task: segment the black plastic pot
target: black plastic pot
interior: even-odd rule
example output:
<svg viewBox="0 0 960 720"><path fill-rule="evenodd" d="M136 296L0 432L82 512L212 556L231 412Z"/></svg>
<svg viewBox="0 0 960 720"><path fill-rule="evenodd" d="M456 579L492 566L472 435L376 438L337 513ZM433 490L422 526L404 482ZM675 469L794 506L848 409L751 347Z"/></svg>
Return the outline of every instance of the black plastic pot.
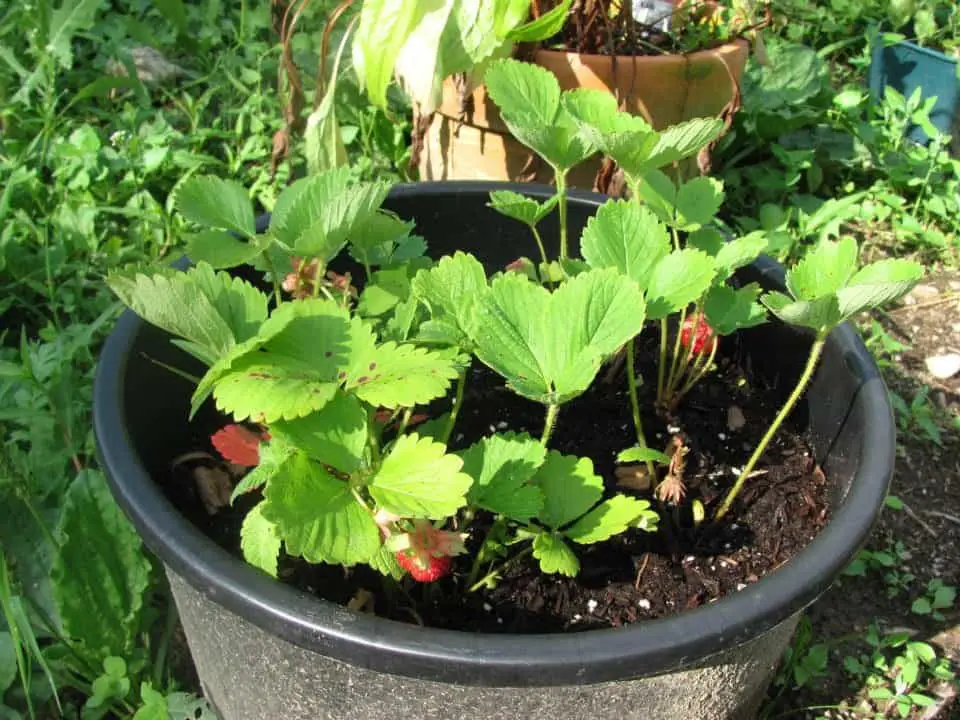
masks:
<svg viewBox="0 0 960 720"><path fill-rule="evenodd" d="M279 583L221 549L176 511L159 487L168 480L171 459L189 445L188 410L191 385L147 360L144 355L179 366L190 365L189 359L169 343L169 337L128 312L121 317L101 356L95 384L94 418L98 449L114 494L146 542L165 564L204 688L226 720L300 718L619 717L689 719L752 717L801 610L828 588L867 537L883 503L893 469L894 427L885 388L871 357L851 327L842 327L831 335L805 404L817 455L831 486L835 502L831 523L791 562L739 593L680 615L618 629L536 636L494 635L427 629L352 612ZM434 256L465 248L496 268L531 250L528 230L485 207L490 189L510 188L545 199L552 190L545 186L458 182L400 186L391 193L386 205L404 218L415 219ZM761 348L767 370L789 391L804 360L809 339L790 328L774 325L748 332L744 345ZM604 197L590 194L572 195L568 220L573 239ZM741 278L780 287L782 270L765 260L745 269ZM549 226L543 237L557 237Z"/></svg>

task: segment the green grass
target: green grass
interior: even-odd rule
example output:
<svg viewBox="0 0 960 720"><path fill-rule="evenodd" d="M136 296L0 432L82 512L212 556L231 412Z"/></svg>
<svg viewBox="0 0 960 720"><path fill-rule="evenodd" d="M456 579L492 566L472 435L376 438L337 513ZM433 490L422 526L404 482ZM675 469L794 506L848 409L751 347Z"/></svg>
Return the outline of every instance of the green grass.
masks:
<svg viewBox="0 0 960 720"><path fill-rule="evenodd" d="M182 222L170 211L176 186L192 173L212 174L242 182L262 210L268 210L291 175L305 172L301 141L292 145L289 161L272 170L273 138L284 126L289 93L268 3L239 0L34 0L8 4L0 12L0 422L4 438L0 454L0 718L63 716L145 718L165 703L167 713L213 713L189 694L171 664L169 600L162 575L110 503L94 454L90 409L97 350L121 310L102 280L111 269L176 259ZM776 235L784 258L799 244L844 231L859 232L869 242L897 236L894 252L918 254L940 264L956 261L960 166L939 147L919 149L901 142L906 119L924 111L918 99L893 98L871 110L860 89L866 41L842 45L837 16L817 10L781 33L816 45L822 56L771 44L772 54L798 52L781 67L807 62L792 78L754 67L744 84L745 109L716 155L730 194L727 222L746 231L760 227ZM345 67L337 91L337 110L348 152L358 176L409 180L409 116L400 102L388 113L368 105ZM842 665L855 681L877 693L898 691L893 703L922 702L899 690L889 668L916 661L919 679L947 672L925 650L872 633L861 638L867 650ZM98 539L114 550L103 556L118 571L104 591L102 618L70 602L85 579L104 573L103 562L83 562L66 574L62 567L84 513L98 513ZM320 32L333 1L312 3L290 45L304 84L305 105L312 107ZM187 73L165 82L149 83L108 74L112 62L131 69L129 50L149 44ZM801 633L776 687L785 694L828 666L816 642ZM935 439L937 422L920 395L897 405L903 431ZM896 573L897 554L862 556L864 569L893 575L891 591L906 580ZM941 612L948 591L927 587L929 614ZM786 91L795 101L778 104L776 95ZM854 192L864 193L856 204L841 199ZM842 60L831 69L824 58L834 55Z"/></svg>

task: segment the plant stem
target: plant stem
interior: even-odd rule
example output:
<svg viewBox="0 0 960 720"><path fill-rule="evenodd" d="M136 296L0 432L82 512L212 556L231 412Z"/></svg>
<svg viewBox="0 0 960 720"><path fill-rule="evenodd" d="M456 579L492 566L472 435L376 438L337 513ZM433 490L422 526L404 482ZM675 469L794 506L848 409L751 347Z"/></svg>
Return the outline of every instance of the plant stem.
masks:
<svg viewBox="0 0 960 720"><path fill-rule="evenodd" d="M817 338L811 348L806 366L793 391L759 443L731 489L727 494L722 504L715 514L714 519L719 521L727 513L740 491L747 477L753 470L756 464L780 426L793 409L808 385L824 347L826 335L822 333Z"/></svg>
<svg viewBox="0 0 960 720"><path fill-rule="evenodd" d="M546 446L552 434L556 421L559 409L559 405L555 404L549 404L545 419L543 431L541 439L541 444Z"/></svg>
<svg viewBox="0 0 960 720"><path fill-rule="evenodd" d="M178 615L175 603L170 593L167 591L167 613L163 633L160 638L153 670L153 675L154 687L159 691L163 686L163 679L167 658L170 643L177 624Z"/></svg>
<svg viewBox="0 0 960 720"><path fill-rule="evenodd" d="M664 391L665 370L667 359L667 353L668 331L667 318L663 317L660 321L661 327L660 352L658 366L658 372L657 395L658 403L662 399Z"/></svg>
<svg viewBox="0 0 960 720"><path fill-rule="evenodd" d="M556 183L558 199L558 209L560 228L560 260L566 260L568 256L567 231L567 197L566 176L566 172L556 172Z"/></svg>
<svg viewBox="0 0 960 720"><path fill-rule="evenodd" d="M492 570L486 575L474 584L469 586L468 592L474 592L481 588L491 578L497 574L505 571L507 567L517 562L531 553L533 549L532 544L530 545L516 555L510 558L503 563L498 570Z"/></svg>
<svg viewBox="0 0 960 720"><path fill-rule="evenodd" d="M276 266L268 250L266 250L261 254L270 272L276 304L278 306L283 303L281 291L281 281L277 272Z"/></svg>
<svg viewBox="0 0 960 720"><path fill-rule="evenodd" d="M403 410L401 417L401 420L396 433L396 437L398 438L404 434L411 419L413 411L413 407L408 407Z"/></svg>
<svg viewBox="0 0 960 720"><path fill-rule="evenodd" d="M677 372L681 348L682 329L687 318L686 308L683 308L680 313L679 321L675 338L672 354L670 358L670 366L667 377L664 397L658 397L658 401L664 403L671 398L677 382Z"/></svg>
<svg viewBox="0 0 960 720"><path fill-rule="evenodd" d="M530 228L539 250L542 262L545 266L549 264L548 258L542 238L535 224L530 224Z"/></svg>
<svg viewBox="0 0 960 720"><path fill-rule="evenodd" d="M648 447L643 430L637 393L637 385L635 367L634 348L635 340L631 339L627 344L627 360L626 358L628 385L633 419L637 435L638 444L642 448ZM653 464L651 460L645 462L648 474L652 483L655 476L655 472Z"/></svg>
<svg viewBox="0 0 960 720"><path fill-rule="evenodd" d="M454 428L463 398L466 375L466 370L462 370L459 375L456 389L456 393L444 431L438 439L443 444L447 444Z"/></svg>
<svg viewBox="0 0 960 720"><path fill-rule="evenodd" d="M471 568L467 581L468 587L473 587L477 581L481 566L486 559L486 552L487 542L496 529L498 532L500 527L505 526L506 522L504 518L498 517L491 525L484 536L484 539L479 548Z"/></svg>
<svg viewBox="0 0 960 720"><path fill-rule="evenodd" d="M718 340L715 336L710 351L705 362L701 359L705 356L701 354L695 363L688 377L688 380L676 394L677 399L682 398L709 370L712 365L715 358L718 346Z"/></svg>

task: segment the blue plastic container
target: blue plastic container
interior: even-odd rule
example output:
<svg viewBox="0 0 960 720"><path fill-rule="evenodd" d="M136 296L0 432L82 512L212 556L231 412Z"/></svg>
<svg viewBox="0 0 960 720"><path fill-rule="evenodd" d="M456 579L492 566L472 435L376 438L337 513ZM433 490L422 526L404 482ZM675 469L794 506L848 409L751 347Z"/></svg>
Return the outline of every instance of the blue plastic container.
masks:
<svg viewBox="0 0 960 720"><path fill-rule="evenodd" d="M913 43L904 41L887 47L879 46L875 49L872 57L869 80L871 95L875 101L882 99L885 87L890 86L908 98L919 86L924 99L935 95L938 99L930 118L933 125L945 133L950 133L960 102L960 79L958 79L957 60L937 51L921 47ZM909 139L926 144L930 139L924 130L914 125L908 133Z"/></svg>

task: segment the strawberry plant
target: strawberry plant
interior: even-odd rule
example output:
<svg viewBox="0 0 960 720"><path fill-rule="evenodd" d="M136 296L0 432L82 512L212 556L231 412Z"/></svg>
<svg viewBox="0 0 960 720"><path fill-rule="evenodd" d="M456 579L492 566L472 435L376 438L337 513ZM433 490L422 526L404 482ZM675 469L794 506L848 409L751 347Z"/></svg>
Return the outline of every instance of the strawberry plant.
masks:
<svg viewBox="0 0 960 720"><path fill-rule="evenodd" d="M646 463L650 487L661 501L676 505L684 501L683 468L689 449L680 442L663 453L648 447L641 422L634 343L649 320L659 327L658 398L666 413L709 371L722 337L765 321L768 309L783 321L814 330L815 339L801 380L716 513L722 519L769 442L806 387L830 330L850 316L903 295L919 277L919 267L904 261L883 261L858 270L855 241L823 242L787 274L788 294L733 284L734 273L766 248L762 234L727 240L718 230L714 217L723 200L723 186L710 178L674 179L658 169L695 154L719 136L721 122L697 119L658 133L640 119L618 112L612 97L587 91L561 93L554 77L533 65L501 60L488 70L485 81L513 134L544 158L556 173L556 196L543 204L511 192L493 193L490 207L529 226L541 259L491 273L474 255L458 251L434 261L411 223L381 208L390 186L377 182L350 183L350 170L341 168L299 180L279 194L268 231L258 234L245 188L216 178L196 176L181 183L174 202L184 218L199 229L187 238L191 269L112 274L108 285L137 314L175 336L174 343L206 366L192 397L192 414L211 398L221 413L232 418L211 440L227 462L253 468L235 487L232 498L258 492L242 526L241 549L249 562L276 576L281 549L310 563L369 566L388 576L432 582L455 571L454 557L472 554L466 585L469 591L492 586L510 564L532 554L543 573L575 576L581 568L576 548L603 542L630 529L655 530L659 521L652 500L637 492L607 492L591 457L561 453L551 442L566 405L589 391L604 364L623 355L637 442L620 459ZM500 375L508 390L543 407L541 435L495 431L464 448L452 443L474 360ZM567 234L565 172L597 151L614 158L625 172L633 198L604 202L575 244ZM537 225L555 210L559 220L558 256L550 259ZM331 269L344 254L364 270L359 280ZM227 270L247 265L259 285Z"/></svg>

